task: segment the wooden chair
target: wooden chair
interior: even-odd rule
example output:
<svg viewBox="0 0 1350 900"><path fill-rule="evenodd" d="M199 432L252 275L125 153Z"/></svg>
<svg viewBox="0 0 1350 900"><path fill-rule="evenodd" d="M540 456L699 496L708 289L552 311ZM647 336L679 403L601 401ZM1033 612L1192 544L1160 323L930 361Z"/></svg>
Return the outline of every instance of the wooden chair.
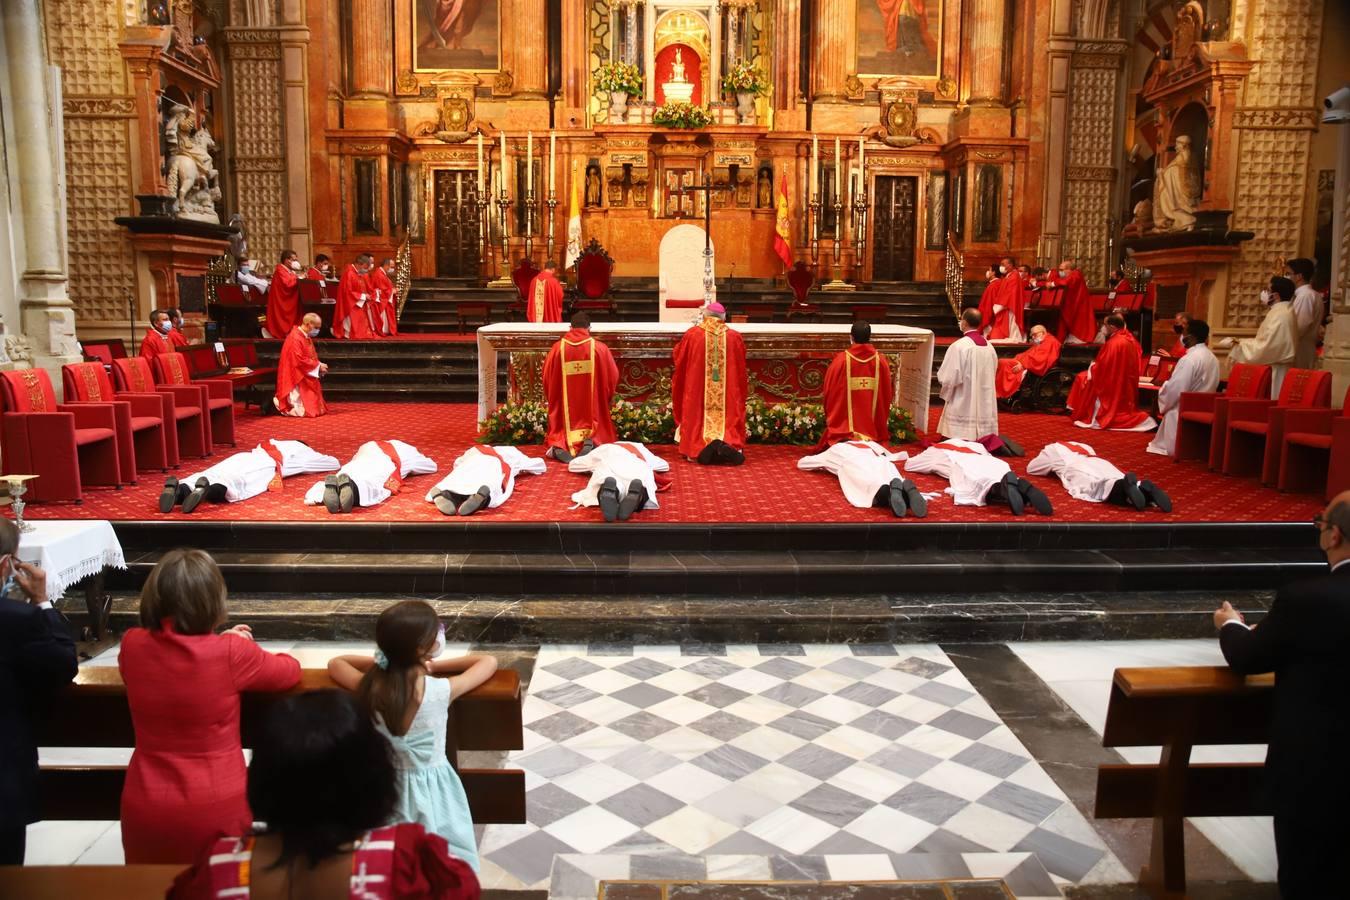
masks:
<svg viewBox="0 0 1350 900"><path fill-rule="evenodd" d="M447 728L447 758L458 770L469 801L473 821L480 824L525 823L525 774L519 770L458 768L458 750L510 751L524 748L519 675L514 670L502 669L483 685L453 702ZM135 737L122 678L116 667L82 667L74 682L51 700L64 714L42 718L35 728L35 742L42 747L133 747ZM88 766L49 764L41 767L41 791L44 820L118 820L121 794L127 771L124 766ZM283 694L246 693L242 697L241 737L244 748L253 747L264 715ZM335 688L325 669L304 670L295 692Z"/></svg>
<svg viewBox="0 0 1350 900"><path fill-rule="evenodd" d="M1339 492L1350 488L1350 390L1348 388L1341 409L1289 409L1284 416L1284 435L1277 484L1278 490L1315 490L1325 485L1325 497L1328 501Z"/></svg>
<svg viewBox="0 0 1350 900"><path fill-rule="evenodd" d="M58 404L49 376L43 368L0 372L0 459L4 474L34 474L40 476L28 484L27 498L32 502L70 500L81 504L84 484L121 487L122 470L120 465L114 408L109 404L80 403Z"/></svg>
<svg viewBox="0 0 1350 900"><path fill-rule="evenodd" d="M182 865L101 865L31 866L0 867L0 897L34 900L69 900L73 898L97 897L101 900L140 900L164 897L177 875L187 867Z"/></svg>
<svg viewBox="0 0 1350 900"><path fill-rule="evenodd" d="M517 266L512 270L511 277L517 293L517 301L508 306L508 314L512 319L517 313L524 319L528 300L528 293L531 282L540 272L528 258L522 258Z"/></svg>
<svg viewBox="0 0 1350 900"><path fill-rule="evenodd" d="M1329 407L1332 378L1332 372L1291 368L1286 374L1277 400L1258 398L1234 400L1229 403L1228 419L1223 437L1224 443L1222 472L1227 475L1258 475L1264 484L1274 484L1278 477L1279 455L1283 445L1285 414L1292 409L1325 409Z"/></svg>
<svg viewBox="0 0 1350 900"><path fill-rule="evenodd" d="M119 339L110 339L105 341L82 342L82 350L85 361L102 363L106 366L110 366L113 360L119 358L126 358L127 354L124 342Z"/></svg>
<svg viewBox="0 0 1350 900"><path fill-rule="evenodd" d="M1210 470L1221 467L1223 442L1220 438L1226 430L1228 401L1235 398L1264 397L1269 395L1272 372L1269 366L1238 364L1233 367L1223 392L1183 392L1178 401L1178 430L1172 456L1173 460L1198 459L1207 460Z"/></svg>
<svg viewBox="0 0 1350 900"><path fill-rule="evenodd" d="M208 414L200 406L200 390L190 385L162 385L156 384L149 362L141 357L114 360L113 371L114 382L119 391L142 393L159 393L169 395L173 405L167 409L166 423L170 420L175 423L176 441L174 445L177 455L207 457L212 453Z"/></svg>
<svg viewBox="0 0 1350 900"><path fill-rule="evenodd" d="M612 317L616 313L615 304L610 292L614 262L601 244L594 237L579 256L576 263L577 283L575 297L571 306L573 311L603 312Z"/></svg>
<svg viewBox="0 0 1350 900"><path fill-rule="evenodd" d="M1094 816L1098 819L1154 818L1150 860L1139 882L1174 897L1185 893L1184 821L1191 816L1271 816L1261 763L1202 764L1189 762L1193 746L1267 743L1273 705L1273 676L1244 678L1223 667L1176 667L1115 670L1102 742L1108 748L1162 746L1160 764L1104 765L1098 769Z"/></svg>
<svg viewBox="0 0 1350 900"><path fill-rule="evenodd" d="M113 408L118 447L122 483L136 483L138 471L166 471L170 465L165 424L165 396L158 394L116 393L110 377L101 362L66 364L62 369L63 391L67 404L76 403L108 404Z"/></svg>
<svg viewBox="0 0 1350 900"><path fill-rule="evenodd" d="M487 302L466 302L460 301L456 306L457 328L460 333L464 333L470 321L475 321L485 325L490 324L491 318L491 305Z"/></svg>
<svg viewBox="0 0 1350 900"><path fill-rule="evenodd" d="M810 293L815 283L815 275L804 262L797 261L788 273L787 282L792 292L792 300L787 309L786 318L790 323L794 317L802 317L818 322L821 314L821 306L809 302Z"/></svg>
<svg viewBox="0 0 1350 900"><path fill-rule="evenodd" d="M213 444L236 445L235 430L233 386L228 380L211 378L193 378L183 353L159 354L151 363L158 384L198 387L200 394L200 406L208 416L208 431Z"/></svg>

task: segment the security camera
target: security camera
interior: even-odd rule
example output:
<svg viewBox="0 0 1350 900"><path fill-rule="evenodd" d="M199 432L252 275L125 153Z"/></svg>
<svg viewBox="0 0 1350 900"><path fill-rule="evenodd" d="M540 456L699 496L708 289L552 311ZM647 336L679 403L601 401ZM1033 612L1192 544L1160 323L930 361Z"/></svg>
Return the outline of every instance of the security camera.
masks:
<svg viewBox="0 0 1350 900"><path fill-rule="evenodd" d="M1336 90L1324 98L1324 110L1321 121L1325 124L1341 124L1350 123L1350 84Z"/></svg>

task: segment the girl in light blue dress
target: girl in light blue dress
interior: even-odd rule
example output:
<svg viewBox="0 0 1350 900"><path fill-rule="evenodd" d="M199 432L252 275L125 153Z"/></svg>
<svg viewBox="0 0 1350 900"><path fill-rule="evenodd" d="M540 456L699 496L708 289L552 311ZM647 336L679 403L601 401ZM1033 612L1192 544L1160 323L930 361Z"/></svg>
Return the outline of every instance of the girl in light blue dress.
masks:
<svg viewBox="0 0 1350 900"><path fill-rule="evenodd" d="M401 793L394 821L416 823L446 839L451 851L478 870L479 864L471 816L464 788L446 754L446 733L450 703L488 680L498 667L495 657L480 654L444 659L435 658L445 649L445 631L430 605L421 601L403 601L385 610L376 621L377 650L374 657L349 655L333 658L328 665L329 676L342 688L354 692L393 746Z"/></svg>

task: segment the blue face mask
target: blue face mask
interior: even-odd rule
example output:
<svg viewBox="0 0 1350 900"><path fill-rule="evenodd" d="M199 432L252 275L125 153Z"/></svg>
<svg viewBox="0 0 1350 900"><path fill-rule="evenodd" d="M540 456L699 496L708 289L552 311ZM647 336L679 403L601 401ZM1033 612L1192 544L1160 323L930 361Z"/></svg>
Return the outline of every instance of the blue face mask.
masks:
<svg viewBox="0 0 1350 900"><path fill-rule="evenodd" d="M172 330L172 322L169 320L164 320L158 326L161 331L166 334Z"/></svg>
<svg viewBox="0 0 1350 900"><path fill-rule="evenodd" d="M320 333L320 329L312 329L307 332L310 337L313 338L319 336Z"/></svg>
<svg viewBox="0 0 1350 900"><path fill-rule="evenodd" d="M240 272L243 274L249 274L251 270L251 267L247 266L240 267Z"/></svg>

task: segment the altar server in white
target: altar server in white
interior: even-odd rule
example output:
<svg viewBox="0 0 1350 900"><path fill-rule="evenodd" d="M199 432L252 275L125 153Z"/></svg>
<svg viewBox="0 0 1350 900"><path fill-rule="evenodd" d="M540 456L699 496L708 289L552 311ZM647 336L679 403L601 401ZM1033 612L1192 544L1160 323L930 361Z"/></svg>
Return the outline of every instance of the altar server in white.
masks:
<svg viewBox="0 0 1350 900"><path fill-rule="evenodd" d="M1090 445L1075 441L1049 443L1028 465L1027 474L1057 476L1070 496L1080 500L1132 506L1142 512L1148 505L1154 505L1164 512L1172 512L1171 498L1159 487L1149 480L1139 481L1135 473L1124 473L1108 461L1098 456Z"/></svg>
<svg viewBox="0 0 1350 900"><path fill-rule="evenodd" d="M1158 403L1160 415L1160 424L1152 440L1146 448L1149 453L1170 456L1175 448L1181 394L1188 392L1211 392L1216 391L1220 380L1220 363L1207 345L1209 328L1205 320L1191 320L1182 339L1186 352L1177 363L1173 373L1159 391Z"/></svg>
<svg viewBox="0 0 1350 900"><path fill-rule="evenodd" d="M569 472L591 475L587 485L572 495L573 502L581 506L599 506L606 522L626 521L639 509L659 509L657 498L658 484L655 474L668 472L669 464L649 451L641 442L618 441L597 446L585 455L575 457L568 465Z"/></svg>
<svg viewBox="0 0 1350 900"><path fill-rule="evenodd" d="M437 470L436 463L410 444L397 440L364 442L352 457L338 472L311 486L305 496L306 506L323 504L330 513L348 513L356 506L368 507L378 505L402 490L403 480L411 475L432 474Z"/></svg>
<svg viewBox="0 0 1350 900"><path fill-rule="evenodd" d="M939 475L950 482L945 492L951 495L956 505L982 506L995 503L1008 505L1014 515L1021 516L1028 503L1041 515L1052 515L1053 509L1047 496L1024 478L1019 478L1003 459L991 455L981 443L961 439L947 439L926 449L906 462L904 471Z"/></svg>
<svg viewBox="0 0 1350 900"><path fill-rule="evenodd" d="M485 507L494 508L502 505L513 493L516 475L521 473L543 475L546 471L545 459L528 457L514 446L471 446L455 460L451 471L427 493L426 499L445 515L470 516Z"/></svg>
<svg viewBox="0 0 1350 900"><path fill-rule="evenodd" d="M298 474L331 472L337 470L340 464L336 457L319 453L301 441L268 439L252 450L234 454L209 468L180 480L174 477L167 478L159 502L160 512L167 513L179 504L183 513L190 514L205 500L215 503L235 503L250 499L270 490L281 491L282 479Z"/></svg>
<svg viewBox="0 0 1350 900"><path fill-rule="evenodd" d="M926 517L927 501L913 481L903 478L895 463L908 459L906 451L892 452L880 444L870 441L844 441L832 445L822 452L801 458L796 466L802 471L826 471L836 475L845 498L854 508L889 507L897 518L903 518L907 511L920 518Z"/></svg>
<svg viewBox="0 0 1350 900"><path fill-rule="evenodd" d="M961 327L964 334L947 349L938 372L940 391L944 404L938 427L939 435L973 441L998 432L996 381L998 358L995 350L980 332L981 316L977 309L965 309L961 315Z"/></svg>
<svg viewBox="0 0 1350 900"><path fill-rule="evenodd" d="M1285 375L1295 361L1298 348L1298 321L1291 302L1295 292L1294 282L1280 276L1271 277L1268 290L1262 291L1262 300L1271 306L1254 337L1234 342L1228 358L1231 364L1245 363L1271 366L1272 376L1271 397L1278 398Z"/></svg>

